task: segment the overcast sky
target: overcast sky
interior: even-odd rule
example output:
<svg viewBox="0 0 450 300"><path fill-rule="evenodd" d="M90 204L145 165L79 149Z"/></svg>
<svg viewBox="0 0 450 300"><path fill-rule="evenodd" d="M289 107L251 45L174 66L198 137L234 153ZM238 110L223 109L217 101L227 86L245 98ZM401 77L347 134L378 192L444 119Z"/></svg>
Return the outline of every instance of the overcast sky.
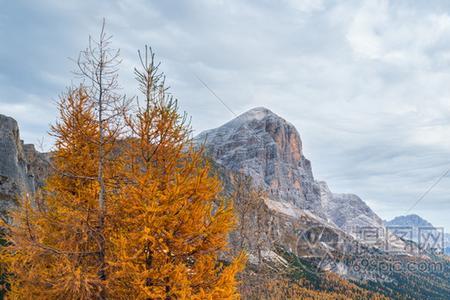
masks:
<svg viewBox="0 0 450 300"><path fill-rule="evenodd" d="M38 143L43 137L45 148L50 147L51 142L47 135L48 126L56 119L54 100L74 80L72 59L87 43L89 34L98 35L102 17L106 18L108 31L114 35L115 46L121 48L123 60L121 78L122 87L130 96L136 92L132 71L137 62L136 51L147 44L154 48L175 94L183 107L192 117L192 123L196 132L221 125L234 116L195 78L196 73L237 115L255 106L265 106L294 124L301 134L305 154L312 162L315 178L327 181L333 191L359 194L382 218L388 219L406 213L411 206L450 166L450 1L323 1L319 0L243 1L226 0L178 1L145 1L141 0L103 1L16 1L0 0L0 113L14 117L20 122L22 138L28 143ZM450 175L445 177L410 211L424 217L435 225L450 228Z"/></svg>

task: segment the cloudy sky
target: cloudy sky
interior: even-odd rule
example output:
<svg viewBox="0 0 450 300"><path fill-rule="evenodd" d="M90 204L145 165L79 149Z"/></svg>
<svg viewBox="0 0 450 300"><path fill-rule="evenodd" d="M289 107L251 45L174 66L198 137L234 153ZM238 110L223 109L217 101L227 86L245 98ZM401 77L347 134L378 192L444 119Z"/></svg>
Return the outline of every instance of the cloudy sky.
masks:
<svg viewBox="0 0 450 300"><path fill-rule="evenodd" d="M265 106L294 124L302 136L305 154L312 162L316 178L327 181L334 192L350 192L358 194L383 218L388 219L408 212L420 214L435 225L450 228L450 176L446 176L409 212L410 207L450 168L450 1L326 1L316 0L242 1L226 0L165 1L124 0L120 1L16 1L0 0L0 113L12 116L20 122L22 138L29 143L38 143L43 140L44 148L51 147L51 141L46 135L48 127L56 118L54 100L74 80L72 59L86 46L89 34L98 35L102 18L106 18L108 31L114 35L115 46L121 48L123 60L121 75L122 88L131 96L136 92L132 71L137 62L136 51L147 43L155 49L174 93L180 100L181 105L192 117L193 128L197 131L219 126L234 116L197 80L196 74L238 114L256 106Z"/></svg>

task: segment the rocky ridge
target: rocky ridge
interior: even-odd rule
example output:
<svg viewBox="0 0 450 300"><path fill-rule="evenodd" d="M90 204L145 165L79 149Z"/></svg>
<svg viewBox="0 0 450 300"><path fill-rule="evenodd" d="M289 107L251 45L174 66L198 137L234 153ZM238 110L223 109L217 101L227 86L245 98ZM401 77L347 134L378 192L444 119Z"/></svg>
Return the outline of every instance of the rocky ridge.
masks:
<svg viewBox="0 0 450 300"><path fill-rule="evenodd" d="M381 219L356 195L332 193L325 182L315 180L310 161L303 155L303 146L299 133L292 124L265 108L259 107L245 113L216 129L205 131L195 138L196 143L203 144L219 168L228 175L223 177L224 181L229 181L233 173L243 174L252 179L254 186L261 187L267 194L264 203L272 223L278 223L278 240L289 235L289 224L297 223L300 219L308 220L308 224L322 224L351 235L356 226L383 226ZM49 155L37 152L32 144L25 144L20 140L19 129L16 121L12 118L0 115L0 148L2 155L0 159L0 209L5 212L14 205L17 197L27 193L32 194L43 182L49 171Z"/></svg>
<svg viewBox="0 0 450 300"><path fill-rule="evenodd" d="M304 155L300 135L294 126L266 108L255 108L241 115L220 127L203 132L194 139L195 144L204 145L225 185L225 190L233 197L238 218L238 228L230 235L231 249L245 250L253 267L246 268L244 281L265 276L271 280L284 273L287 278L292 278L293 274L299 274L307 280L315 281L322 277L321 272L328 271L367 290L381 293L395 299L400 294L409 299L443 299L442 295L450 295L450 285L442 283L442 278L449 278L447 273L424 273L404 271L394 273L378 268L364 268L364 262L375 262L380 265L390 265L394 262L406 265L433 261L446 264L445 258L428 255L419 256L406 251L408 243L391 235L386 237L383 221L361 198L353 194L340 194L331 192L326 183L315 179L310 162ZM232 193L243 176L245 182L250 180L256 189L262 191L260 196L252 198L249 194ZM363 237L362 227L375 229L380 235L368 242ZM264 290L268 286L259 286L255 281L255 288ZM395 252L386 251L389 239L389 249L395 247Z"/></svg>
<svg viewBox="0 0 450 300"><path fill-rule="evenodd" d="M338 227L349 233L354 233L356 228L361 227L372 227L383 228L383 221L361 198L354 194L334 193L331 192L326 182L321 181L317 183L320 185L321 199L321 203L326 216Z"/></svg>

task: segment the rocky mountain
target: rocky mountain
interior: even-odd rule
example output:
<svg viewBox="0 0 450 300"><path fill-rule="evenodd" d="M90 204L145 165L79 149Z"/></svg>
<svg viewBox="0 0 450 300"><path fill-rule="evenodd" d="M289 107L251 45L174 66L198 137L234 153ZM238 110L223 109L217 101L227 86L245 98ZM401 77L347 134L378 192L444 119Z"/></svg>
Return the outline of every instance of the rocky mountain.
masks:
<svg viewBox="0 0 450 300"><path fill-rule="evenodd" d="M415 214L410 214L412 215L398 216L393 219L389 221L386 221L385 224L387 226L402 226L421 227L434 227L431 223L426 220Z"/></svg>
<svg viewBox="0 0 450 300"><path fill-rule="evenodd" d="M326 183L315 179L310 162L304 155L300 135L293 125L265 108L255 108L219 127L201 133L195 139L195 144L204 145L225 185L225 190L232 196L239 222L237 228L231 235L230 239L232 248L238 250L243 249L248 253L250 265L243 274L243 282L252 282L245 285L242 294L244 299L274 299L267 294L275 282L288 287L283 290L286 294L296 288L294 278L303 280L315 290L332 292L339 291L347 296L341 299L383 299L380 295L395 299L445 299L450 294L449 273L435 272L412 272L405 268L393 273L389 268L377 268L377 265L389 266L394 265L407 266L434 260L448 267L446 258L426 256L415 256L403 251L407 244L397 239L391 244L400 250L395 253L385 251L384 236L376 236L376 243L367 243L354 228L366 227L384 230L383 221L355 194L339 194L331 192ZM343 280L338 283L328 278L323 271L329 271ZM360 288L372 294L364 295ZM335 294L331 299L338 299Z"/></svg>
<svg viewBox="0 0 450 300"><path fill-rule="evenodd" d="M350 233L357 226L383 226L382 220L357 196L352 194L336 194L331 192L325 182L317 182L313 175L311 163L303 154L302 142L299 133L293 125L266 108L259 107L250 110L218 128L205 131L198 135L195 139L198 144L204 144L209 154L215 162L228 170L244 174L252 178L255 185L262 187L267 191L273 201L302 210L308 211L324 222L333 225Z"/></svg>
<svg viewBox="0 0 450 300"><path fill-rule="evenodd" d="M218 128L206 131L197 136L196 140L201 143L205 143L209 152L217 163L232 171L242 172L253 178L255 185L262 186L275 198L281 201L293 203L298 207L312 210L321 213L319 187L314 180L310 161L305 158L302 151L302 143L299 135L294 126L265 108L256 108L247 112Z"/></svg>
<svg viewBox="0 0 450 300"><path fill-rule="evenodd" d="M386 226L391 227L398 227L396 226L405 227L411 227L411 234L410 236L412 240L417 243L419 242L419 228L435 228L433 224L419 216L415 214L409 214L411 215L398 216L393 219L389 221L384 222ZM444 250L446 254L450 255L450 233L445 232L442 228L444 234ZM436 227L436 230L441 230L441 228Z"/></svg>
<svg viewBox="0 0 450 300"><path fill-rule="evenodd" d="M48 155L36 151L34 145L30 144L24 144L20 137L18 123L12 118L0 114L0 208L0 214L4 215L15 203L18 196L22 195L31 194L35 192L36 187L42 185L43 180L48 172Z"/></svg>

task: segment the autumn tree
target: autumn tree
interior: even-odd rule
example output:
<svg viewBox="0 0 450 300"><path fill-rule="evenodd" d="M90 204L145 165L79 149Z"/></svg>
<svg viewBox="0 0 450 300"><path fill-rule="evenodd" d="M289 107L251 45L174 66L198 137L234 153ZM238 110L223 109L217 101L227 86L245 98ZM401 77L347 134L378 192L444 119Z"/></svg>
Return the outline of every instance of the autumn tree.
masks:
<svg viewBox="0 0 450 300"><path fill-rule="evenodd" d="M5 225L8 244L2 251L1 258L6 264L10 273L9 282L11 286L8 296L19 299L100 299L105 292L105 283L98 275L104 264L98 257L102 248L103 233L99 233L99 217L101 209L98 202L100 187L98 179L98 163L99 159L98 144L99 128L94 103L85 87L81 86L74 89L70 89L60 97L58 107L60 115L59 120L50 130L56 140L52 160L53 174L48 178L44 189L33 199L26 197L22 199L20 207L11 213L12 222ZM104 155L110 155L114 147L112 141L117 139L115 127L105 130L105 138L111 142L104 145ZM112 180L116 177L115 170L119 169L115 160L111 160L104 166L107 181L113 186Z"/></svg>
<svg viewBox="0 0 450 300"><path fill-rule="evenodd" d="M118 92L119 88L118 79L118 68L121 62L119 55L121 50L111 47L111 42L112 36L108 35L105 30L105 20L103 20L101 31L97 41L90 37L88 47L83 51L81 51L77 61L78 68L75 73L80 76L84 84L88 87L89 99L95 110L95 118L98 131L97 137L92 140L96 147L95 151L98 153L97 168L97 181L99 186L98 199L98 224L97 233L99 240L99 244L98 259L100 263L99 276L100 280L106 280L106 231L105 224L108 211L107 205L108 199L105 174L106 166L109 160L118 160L120 157L112 157L108 156L108 147L114 148L122 123L122 117L128 108L128 101ZM102 291L102 298L106 297Z"/></svg>
<svg viewBox="0 0 450 300"><path fill-rule="evenodd" d="M243 266L244 260L242 255L235 259L225 256L228 234L234 223L232 202L219 196L221 184L217 178L210 175L210 165L206 162L202 148L198 149L192 142L190 128L185 115L181 115L178 111L177 101L168 93L163 74L158 70L152 51L145 47L145 53L139 53L141 65L135 72L143 98L135 113L127 116L127 124L132 135L129 139L125 150L126 164L126 177L129 184L125 186L115 209L123 211L114 222L116 229L112 230L112 251L108 263L111 267L109 285L110 293L115 297L122 299L233 299L238 297L235 275Z"/></svg>
<svg viewBox="0 0 450 300"><path fill-rule="evenodd" d="M144 101L133 110L118 92L117 69L119 61L118 52L110 47L110 39L103 30L98 41L90 40L89 47L82 52L77 62L82 84L65 92L58 101L59 120L50 130L56 141L51 162L52 172L43 189L34 197L24 197L15 211L11 212L11 222L4 222L6 245L0 253L0 260L8 273L9 290L7 297L21 299L231 299L238 298L236 273L243 268L244 256L233 257L227 254L228 233L234 225L233 207L231 202L220 196L221 183L211 172L201 149L193 144L186 116L179 113L177 103L170 95L152 53L147 50L139 56L143 67L135 72Z"/></svg>

